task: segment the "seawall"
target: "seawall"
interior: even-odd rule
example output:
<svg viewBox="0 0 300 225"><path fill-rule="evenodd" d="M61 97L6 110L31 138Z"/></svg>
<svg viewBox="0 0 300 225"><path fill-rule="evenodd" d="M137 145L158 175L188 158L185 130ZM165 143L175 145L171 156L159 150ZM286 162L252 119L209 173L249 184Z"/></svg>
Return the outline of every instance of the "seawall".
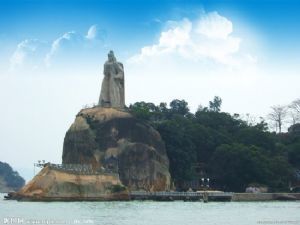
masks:
<svg viewBox="0 0 300 225"><path fill-rule="evenodd" d="M300 200L300 193L234 193L232 197L232 201L265 201L284 200Z"/></svg>

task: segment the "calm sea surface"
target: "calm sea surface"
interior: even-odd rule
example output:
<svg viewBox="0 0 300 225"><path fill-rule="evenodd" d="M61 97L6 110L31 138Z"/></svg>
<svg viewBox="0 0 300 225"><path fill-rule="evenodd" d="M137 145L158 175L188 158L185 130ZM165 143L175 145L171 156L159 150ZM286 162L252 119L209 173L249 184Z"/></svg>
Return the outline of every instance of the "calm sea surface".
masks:
<svg viewBox="0 0 300 225"><path fill-rule="evenodd" d="M0 224L92 224L115 225L194 225L198 224L211 225L215 224L226 225L277 224L300 224L300 202L244 202L240 203L236 202L211 202L207 203L199 202L181 202L183 201L167 202L137 201L125 202L27 202L7 201L3 200L3 194L0 194Z"/></svg>

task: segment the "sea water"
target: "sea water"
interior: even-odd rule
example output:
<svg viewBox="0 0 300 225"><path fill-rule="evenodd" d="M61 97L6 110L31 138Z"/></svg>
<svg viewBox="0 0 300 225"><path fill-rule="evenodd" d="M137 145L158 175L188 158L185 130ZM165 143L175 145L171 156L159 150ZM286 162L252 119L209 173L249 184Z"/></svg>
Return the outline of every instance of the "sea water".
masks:
<svg viewBox="0 0 300 225"><path fill-rule="evenodd" d="M12 200L3 200L3 193L0 197L0 224L86 224L121 225L196 225L200 224L207 225L241 225L264 224L300 224L300 201L290 202L277 201L265 202L210 202L206 203L200 202L185 202L181 201L165 202L143 201L113 202L20 202Z"/></svg>

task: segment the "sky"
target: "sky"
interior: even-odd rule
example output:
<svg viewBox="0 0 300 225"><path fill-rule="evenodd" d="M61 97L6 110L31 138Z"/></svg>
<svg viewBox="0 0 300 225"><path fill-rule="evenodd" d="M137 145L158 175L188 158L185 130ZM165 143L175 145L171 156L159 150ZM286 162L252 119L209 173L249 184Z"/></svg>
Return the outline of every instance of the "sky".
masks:
<svg viewBox="0 0 300 225"><path fill-rule="evenodd" d="M109 50L114 50L117 60L124 64L125 75L126 105L141 101L157 103L164 102L168 103L174 99L185 99L193 113L199 105L206 106L216 95L223 99L222 110L231 114L237 113L243 116L249 114L255 118L266 117L272 105L286 105L300 97L299 87L300 81L300 2L296 0L201 0L194 1L172 0L99 1L93 0L30 0L0 0L0 100L1 104L0 129L0 160L8 163L29 181L33 175L33 163L42 159L55 163L61 163L64 136L80 109L98 102L103 74L103 66Z"/></svg>

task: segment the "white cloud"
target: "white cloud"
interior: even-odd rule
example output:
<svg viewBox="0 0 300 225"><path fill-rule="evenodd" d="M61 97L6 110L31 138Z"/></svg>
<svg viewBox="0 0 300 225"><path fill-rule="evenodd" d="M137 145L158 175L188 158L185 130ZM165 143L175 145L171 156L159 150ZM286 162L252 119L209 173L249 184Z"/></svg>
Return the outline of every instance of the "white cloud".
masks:
<svg viewBox="0 0 300 225"><path fill-rule="evenodd" d="M196 61L205 60L212 60L212 61L227 65L238 65L241 63L241 59L246 60L247 56L236 56L240 48L241 38L236 37L232 34L233 30L233 26L231 21L215 12L211 12L203 15L195 21L185 18L180 21L167 21L167 29L161 33L158 43L150 46L146 46L142 48L140 53L135 55L129 59L129 62L136 63L149 60L151 57L155 57L175 55Z"/></svg>
<svg viewBox="0 0 300 225"><path fill-rule="evenodd" d="M230 21L226 18L221 16L216 12L211 12L213 13L206 14L202 17L201 17L199 21L196 22L195 32L201 34L202 34L210 38L221 38L225 39L232 33L233 29L232 22Z"/></svg>
<svg viewBox="0 0 300 225"><path fill-rule="evenodd" d="M92 25L89 29L87 34L86 37L88 39L92 40L97 38L98 31L97 26L98 25Z"/></svg>
<svg viewBox="0 0 300 225"><path fill-rule="evenodd" d="M96 48L103 46L103 41L105 37L105 33L103 30L99 30L96 25L92 25L88 30L87 34L83 35L74 31L70 31L65 33L61 36L55 39L52 43L48 43L37 39L27 39L20 42L17 46L14 52L10 58L10 71L29 69L45 68L45 66L49 68L54 62L60 62L77 58L84 57L84 53L90 53L99 50Z"/></svg>
<svg viewBox="0 0 300 225"><path fill-rule="evenodd" d="M168 24L171 28L166 31L162 32L160 36L159 43L151 46L146 46L141 49L141 53L132 57L130 61L134 62L143 61L145 58L159 55L167 53L173 53L177 51L179 52L185 50L182 48L185 48L190 42L190 33L192 28L192 24L188 19L184 19L181 21L177 22L173 21L169 21Z"/></svg>
<svg viewBox="0 0 300 225"><path fill-rule="evenodd" d="M192 27L192 26L191 22L187 19L183 19L183 20L177 23L175 22L172 23L174 27L166 31L161 33L161 36L159 42L159 47L163 48L167 48L174 49L188 44L190 40L190 34Z"/></svg>
<svg viewBox="0 0 300 225"><path fill-rule="evenodd" d="M52 42L51 49L47 54L45 58L45 63L47 67L51 66L53 60L56 59L57 61L64 60L77 56L79 58L83 56L85 51L95 47L95 45L102 46L103 44L103 40L105 37L105 33L103 30L99 30L96 24L91 26L88 30L87 34L85 36L81 34L74 31L67 32Z"/></svg>
<svg viewBox="0 0 300 225"><path fill-rule="evenodd" d="M220 15L216 12L211 13L203 13L195 21L189 18L185 18L178 21L169 21L165 24L165 28L159 35L158 41L151 45L142 47L139 53L128 59L125 65L127 77L126 88L127 102L146 101L158 103L161 102L169 102L174 99L184 99L189 102L192 110L195 110L199 104L205 104L215 96L219 96L224 99L224 109L229 112L250 113L258 109L252 106L256 104L264 89L257 89L265 85L261 83L261 71L257 62L256 52L250 51L246 43L250 37L246 36L245 42L242 42L242 38L234 35L232 22L227 18Z"/></svg>
<svg viewBox="0 0 300 225"><path fill-rule="evenodd" d="M25 40L24 40L18 44L16 49L12 55L10 59L10 70L13 71L24 66L26 64L33 69L37 67L36 66L34 62L32 61L39 60L41 52L45 52L45 43L37 39L27 39Z"/></svg>
<svg viewBox="0 0 300 225"><path fill-rule="evenodd" d="M45 58L45 63L48 68L51 64L52 58L57 54L62 51L66 50L72 50L72 48L77 47L81 47L84 40L84 38L82 35L78 34L74 31L72 31L64 34L60 37L53 41L52 46L51 44L51 49L47 54Z"/></svg>

